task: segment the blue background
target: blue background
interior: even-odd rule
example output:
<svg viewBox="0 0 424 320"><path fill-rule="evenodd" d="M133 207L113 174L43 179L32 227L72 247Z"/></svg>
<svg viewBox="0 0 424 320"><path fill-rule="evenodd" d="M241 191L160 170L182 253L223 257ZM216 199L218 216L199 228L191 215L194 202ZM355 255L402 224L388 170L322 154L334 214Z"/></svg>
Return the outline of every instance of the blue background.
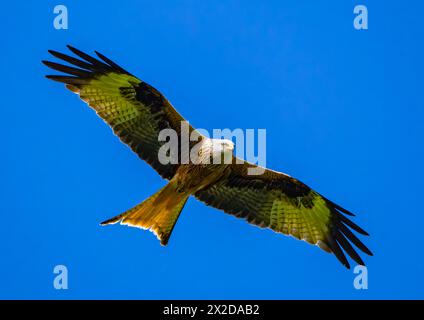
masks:
<svg viewBox="0 0 424 320"><path fill-rule="evenodd" d="M1 75L0 242L0 298L225 298L291 299L296 298L423 298L424 262L422 245L423 117L422 79L423 69L423 3L419 1L308 1L231 1L219 3L210 1L162 1L159 5L148 1L64 1L69 11L69 30L55 30L53 8L57 1L3 3L0 15L1 41ZM46 80L43 76L51 72L39 62L49 57L47 49L63 51L68 43L88 52L98 50L164 93L182 115L195 126L211 130L215 128L267 128L267 166L293 175L336 202L358 214L354 220L371 233L366 242L375 253L375 257L365 257L369 270L369 290L358 291L353 288L354 273L343 268L335 258L306 243L254 227L192 199L187 204L176 226L168 247L162 247L151 233L121 226L100 227L99 222L125 210L151 195L165 183L148 165L138 159L85 104L59 84ZM358 31L353 28L353 7L358 4L367 4L369 12L369 31ZM53 267L59 264L67 265L69 272L69 290L54 290L53 285Z"/></svg>

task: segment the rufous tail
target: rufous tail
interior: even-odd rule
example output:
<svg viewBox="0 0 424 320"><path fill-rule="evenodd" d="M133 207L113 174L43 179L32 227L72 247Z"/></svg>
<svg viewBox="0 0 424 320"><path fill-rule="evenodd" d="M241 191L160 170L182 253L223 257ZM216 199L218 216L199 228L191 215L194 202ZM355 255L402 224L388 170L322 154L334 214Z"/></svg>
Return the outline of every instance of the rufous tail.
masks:
<svg viewBox="0 0 424 320"><path fill-rule="evenodd" d="M101 223L101 225L106 225L113 224L120 222L121 224L151 230L157 237L162 245L166 245L169 239L176 222L190 194L179 192L176 188L175 182L171 181L166 186L144 201L131 209L123 213Z"/></svg>

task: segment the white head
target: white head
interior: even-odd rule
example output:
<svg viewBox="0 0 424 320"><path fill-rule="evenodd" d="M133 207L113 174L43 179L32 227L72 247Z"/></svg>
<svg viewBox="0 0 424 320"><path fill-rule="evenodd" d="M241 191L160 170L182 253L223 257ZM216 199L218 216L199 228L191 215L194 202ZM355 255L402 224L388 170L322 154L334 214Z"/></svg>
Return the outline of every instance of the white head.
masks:
<svg viewBox="0 0 424 320"><path fill-rule="evenodd" d="M199 151L200 161L202 163L206 163L221 164L225 163L226 164L231 164L232 156L234 148L234 144L231 140L225 139L205 139Z"/></svg>
<svg viewBox="0 0 424 320"><path fill-rule="evenodd" d="M212 143L212 147L213 151L214 154L218 153L229 152L233 153L232 152L234 149L234 144L231 140L225 139L211 139Z"/></svg>

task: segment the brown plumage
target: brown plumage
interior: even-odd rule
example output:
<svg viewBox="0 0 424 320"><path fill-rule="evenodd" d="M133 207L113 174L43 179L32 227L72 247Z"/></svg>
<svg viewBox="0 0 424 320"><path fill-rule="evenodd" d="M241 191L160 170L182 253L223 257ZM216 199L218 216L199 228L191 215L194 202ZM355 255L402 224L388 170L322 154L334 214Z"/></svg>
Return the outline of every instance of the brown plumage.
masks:
<svg viewBox="0 0 424 320"><path fill-rule="evenodd" d="M354 247L369 255L373 255L351 230L363 235L368 235L365 231L350 220L345 215L354 216L350 212L327 199L301 182L283 173L265 169L262 175L250 175L247 169L257 167L232 156L232 163L208 164L183 163L184 149L178 144L178 162L163 164L158 157L159 151L165 142L158 139L160 132L165 129L172 129L181 137L183 118L159 91L134 76L97 51L98 60L72 47L67 46L78 58L73 57L54 51L48 51L54 56L72 65L68 66L43 60L44 65L67 75L50 75L46 77L65 84L67 88L76 93L111 127L115 134L141 158L151 165L163 178L169 180L168 184L148 199L131 209L102 223L103 225L119 223L151 230L157 235L163 245L167 243L177 220L188 198L192 195L206 204L222 210L237 217L245 219L250 223L304 240L334 254L349 269L346 253L358 264L365 264ZM192 127L188 125L188 133L197 135L200 142L199 157L209 153L221 155L232 153L234 145L226 140L213 141L201 135ZM220 151L214 150L213 143L220 145ZM196 142L190 142L191 149Z"/></svg>

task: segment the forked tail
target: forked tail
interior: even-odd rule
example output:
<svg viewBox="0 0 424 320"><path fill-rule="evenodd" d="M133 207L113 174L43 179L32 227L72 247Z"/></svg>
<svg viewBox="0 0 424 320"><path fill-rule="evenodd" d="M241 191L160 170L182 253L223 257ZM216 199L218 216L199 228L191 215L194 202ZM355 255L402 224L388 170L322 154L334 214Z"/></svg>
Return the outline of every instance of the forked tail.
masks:
<svg viewBox="0 0 424 320"><path fill-rule="evenodd" d="M190 194L178 192L176 188L175 183L171 181L166 186L144 201L131 209L119 215L105 221L100 224L103 225L107 225L121 222L121 224L151 230L158 238L162 245L166 245L169 239L176 222Z"/></svg>

